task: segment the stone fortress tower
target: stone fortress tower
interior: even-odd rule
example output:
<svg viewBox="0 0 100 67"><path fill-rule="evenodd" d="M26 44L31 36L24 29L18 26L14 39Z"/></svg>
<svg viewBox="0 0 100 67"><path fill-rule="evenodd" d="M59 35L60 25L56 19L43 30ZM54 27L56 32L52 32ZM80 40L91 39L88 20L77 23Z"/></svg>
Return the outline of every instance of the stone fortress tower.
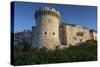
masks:
<svg viewBox="0 0 100 67"><path fill-rule="evenodd" d="M32 47L36 47L36 46L40 48L44 47L49 48L56 48L60 46L61 45L59 37L59 30L60 18L60 14L57 10L53 8L45 7L43 8L42 7L38 8L35 12L36 27L35 30L36 28L35 33L35 34L32 40Z"/></svg>

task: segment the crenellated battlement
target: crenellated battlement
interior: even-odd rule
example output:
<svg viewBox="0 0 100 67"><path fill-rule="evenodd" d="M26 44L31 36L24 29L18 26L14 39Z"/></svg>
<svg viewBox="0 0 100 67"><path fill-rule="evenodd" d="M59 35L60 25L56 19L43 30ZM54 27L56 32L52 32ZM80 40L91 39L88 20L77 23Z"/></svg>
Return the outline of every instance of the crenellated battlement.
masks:
<svg viewBox="0 0 100 67"><path fill-rule="evenodd" d="M60 14L56 9L48 7L44 7L44 8L41 7L39 8L35 11L35 20L38 16L45 15L49 15L54 16L58 18L60 17Z"/></svg>

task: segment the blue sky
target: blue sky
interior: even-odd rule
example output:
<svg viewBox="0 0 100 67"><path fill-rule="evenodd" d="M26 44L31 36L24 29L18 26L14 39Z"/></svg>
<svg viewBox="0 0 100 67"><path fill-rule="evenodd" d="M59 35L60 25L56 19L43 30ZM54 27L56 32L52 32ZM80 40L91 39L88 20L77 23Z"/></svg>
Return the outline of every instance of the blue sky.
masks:
<svg viewBox="0 0 100 67"><path fill-rule="evenodd" d="M55 8L56 9L60 12L61 16L60 20L66 23L75 24L77 24L84 27L91 29L97 30L97 7L95 6L89 6L71 5L65 4L67 5L62 4L58 5L59 4L49 4L39 3L23 2L15 2L14 11L15 11L14 14L14 32L17 32L22 31L26 29L27 31L27 29L31 30L31 27L34 26L35 26L35 22L34 15L35 10L40 7L46 7L46 6Z"/></svg>

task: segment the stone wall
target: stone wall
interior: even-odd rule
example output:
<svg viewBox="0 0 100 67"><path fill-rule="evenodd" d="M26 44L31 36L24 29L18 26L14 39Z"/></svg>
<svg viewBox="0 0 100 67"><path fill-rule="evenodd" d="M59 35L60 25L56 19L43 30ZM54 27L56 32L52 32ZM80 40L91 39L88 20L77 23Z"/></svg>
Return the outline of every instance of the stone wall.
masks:
<svg viewBox="0 0 100 67"><path fill-rule="evenodd" d="M62 35L60 35L60 37L62 45L64 45L66 47L77 45L82 42L84 42L91 39L90 36L90 34L89 29L84 28L77 25L67 24L62 24L62 26L60 30L60 33L62 33ZM61 30L62 28L62 32Z"/></svg>

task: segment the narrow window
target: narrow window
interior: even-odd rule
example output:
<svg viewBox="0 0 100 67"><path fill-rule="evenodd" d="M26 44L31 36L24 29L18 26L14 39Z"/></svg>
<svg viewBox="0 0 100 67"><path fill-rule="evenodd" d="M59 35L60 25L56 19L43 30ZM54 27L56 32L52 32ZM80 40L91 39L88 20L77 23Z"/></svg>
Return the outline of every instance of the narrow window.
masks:
<svg viewBox="0 0 100 67"><path fill-rule="evenodd" d="M45 36L47 33L48 32L45 32Z"/></svg>
<svg viewBox="0 0 100 67"><path fill-rule="evenodd" d="M80 39L80 43L82 40L83 39Z"/></svg>
<svg viewBox="0 0 100 67"><path fill-rule="evenodd" d="M76 40L76 37L74 37L74 40Z"/></svg>
<svg viewBox="0 0 100 67"><path fill-rule="evenodd" d="M55 35L55 32L53 32L53 35Z"/></svg>
<svg viewBox="0 0 100 67"><path fill-rule="evenodd" d="M52 19L48 19L48 23L51 23Z"/></svg>

